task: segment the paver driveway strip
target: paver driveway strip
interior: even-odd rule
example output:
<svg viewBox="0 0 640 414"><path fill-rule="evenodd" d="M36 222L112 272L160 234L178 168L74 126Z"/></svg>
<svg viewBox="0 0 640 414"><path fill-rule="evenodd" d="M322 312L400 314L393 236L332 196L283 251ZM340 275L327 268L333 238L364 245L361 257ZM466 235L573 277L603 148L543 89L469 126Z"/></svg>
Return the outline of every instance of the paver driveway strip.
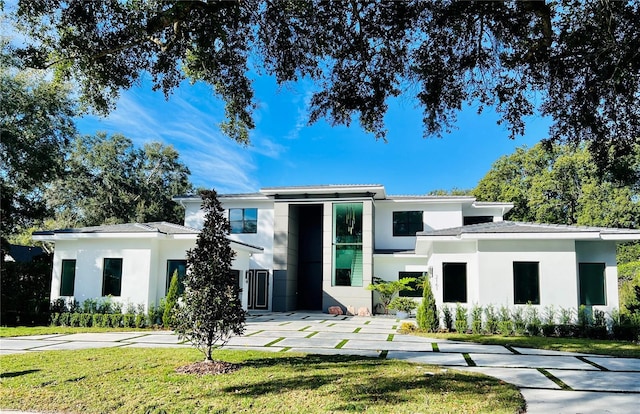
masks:
<svg viewBox="0 0 640 414"><path fill-rule="evenodd" d="M336 316L319 313L263 313L248 316L245 336L232 338L225 347L230 349L353 355L376 357L383 355L416 363L436 365L483 373L518 386L527 402L529 413L544 413L637 412L640 405L640 359L610 357L523 348L514 348L514 352L504 346L476 344L398 334L396 330L400 323L390 317L364 317ZM75 349L97 347L188 347L169 332L154 332L145 331L84 334L61 334L14 338L0 338L0 354L31 352L58 349Z"/></svg>

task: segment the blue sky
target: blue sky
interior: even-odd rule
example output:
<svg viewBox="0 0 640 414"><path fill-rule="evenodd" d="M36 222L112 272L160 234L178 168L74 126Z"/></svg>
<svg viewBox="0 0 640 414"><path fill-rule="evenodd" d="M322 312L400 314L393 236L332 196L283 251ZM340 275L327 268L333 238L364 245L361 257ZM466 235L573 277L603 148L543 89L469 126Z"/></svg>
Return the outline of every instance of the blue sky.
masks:
<svg viewBox="0 0 640 414"><path fill-rule="evenodd" d="M534 116L527 121L527 135L510 141L505 127L496 125L497 116L489 110L478 116L474 107L467 107L459 115L456 130L442 138L422 138L421 111L409 97L392 100L386 119L388 142L376 141L374 136L363 132L355 119L350 127L332 127L323 121L307 127L307 106L313 86L305 82L279 87L273 78L263 76L253 79L258 107L255 113L256 127L251 133L252 146L244 147L223 136L217 125L224 117L223 103L214 97L207 85L186 83L176 90L167 102L162 93L152 91L148 81L133 89L123 92L116 109L106 118L86 116L78 120L78 128L82 134L92 134L98 131L123 134L139 145L153 140L172 145L179 151L182 160L191 170L191 181L198 187L214 188L221 193L253 192L262 187L325 184L383 184L389 194L424 194L434 189L473 188L499 157L513 152L515 148L524 145L531 146L547 135L548 121Z"/></svg>

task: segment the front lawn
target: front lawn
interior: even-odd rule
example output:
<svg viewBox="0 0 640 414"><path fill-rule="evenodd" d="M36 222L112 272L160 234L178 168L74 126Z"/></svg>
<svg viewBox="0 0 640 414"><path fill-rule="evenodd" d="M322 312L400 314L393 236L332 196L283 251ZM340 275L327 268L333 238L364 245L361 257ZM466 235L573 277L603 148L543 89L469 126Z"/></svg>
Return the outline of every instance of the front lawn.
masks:
<svg viewBox="0 0 640 414"><path fill-rule="evenodd" d="M516 387L489 377L397 361L345 356L324 356L246 351L217 351L214 358L240 364L242 368L229 374L199 376L175 373L176 367L200 360L202 354L192 349L136 349L112 348L71 351L34 352L1 356L0 408L11 409L81 413L114 412L203 412L233 413L237 412L310 413L342 412L410 413L475 412L510 413L522 412L526 404Z"/></svg>
<svg viewBox="0 0 640 414"><path fill-rule="evenodd" d="M499 345L517 347L533 348L562 351L585 353L623 357L631 357L640 358L640 345L628 341L606 340L600 340L584 338L566 338L531 336L513 336L443 333L415 333L421 336L459 341L472 342L482 344Z"/></svg>

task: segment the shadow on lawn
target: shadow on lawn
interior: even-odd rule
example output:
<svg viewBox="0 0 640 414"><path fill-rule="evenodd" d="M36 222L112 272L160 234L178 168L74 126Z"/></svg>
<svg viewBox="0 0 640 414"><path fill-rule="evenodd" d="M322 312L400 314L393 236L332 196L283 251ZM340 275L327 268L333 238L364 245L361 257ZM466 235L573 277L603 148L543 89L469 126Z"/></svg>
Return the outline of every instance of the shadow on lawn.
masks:
<svg viewBox="0 0 640 414"><path fill-rule="evenodd" d="M277 371L266 381L253 382L249 379L240 387L236 385L223 388L223 391L241 398L262 396L269 394L281 394L293 391L315 390L326 386L331 396L331 410L360 411L373 404L393 405L415 400L417 394L410 394L414 390L419 390L422 398L430 393L439 395L448 393L474 395L480 398L502 382L496 379L463 373L425 369L410 370L414 375L399 372L387 376L378 369L380 364L385 364L384 360L357 356L310 355L288 358L268 358L245 361L242 365L247 368L274 368L285 366L293 368L294 375L278 375ZM286 403L295 404L295 401L282 401L286 408ZM518 392L514 390L514 394L505 397L514 397ZM338 373L330 372L338 368ZM241 375L242 370L237 372Z"/></svg>
<svg viewBox="0 0 640 414"><path fill-rule="evenodd" d="M29 370L20 371L12 372L6 372L0 373L0 378L11 378L29 374L41 371L40 369L33 369Z"/></svg>

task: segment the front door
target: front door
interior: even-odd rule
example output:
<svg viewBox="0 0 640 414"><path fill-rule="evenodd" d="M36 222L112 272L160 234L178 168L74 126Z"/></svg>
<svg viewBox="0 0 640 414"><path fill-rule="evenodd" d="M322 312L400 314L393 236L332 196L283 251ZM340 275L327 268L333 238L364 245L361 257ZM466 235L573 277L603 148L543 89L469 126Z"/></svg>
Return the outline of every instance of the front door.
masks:
<svg viewBox="0 0 640 414"><path fill-rule="evenodd" d="M264 310L268 309L268 292L269 272L266 270L261 270L253 269L247 271L248 285L248 309L260 310Z"/></svg>

